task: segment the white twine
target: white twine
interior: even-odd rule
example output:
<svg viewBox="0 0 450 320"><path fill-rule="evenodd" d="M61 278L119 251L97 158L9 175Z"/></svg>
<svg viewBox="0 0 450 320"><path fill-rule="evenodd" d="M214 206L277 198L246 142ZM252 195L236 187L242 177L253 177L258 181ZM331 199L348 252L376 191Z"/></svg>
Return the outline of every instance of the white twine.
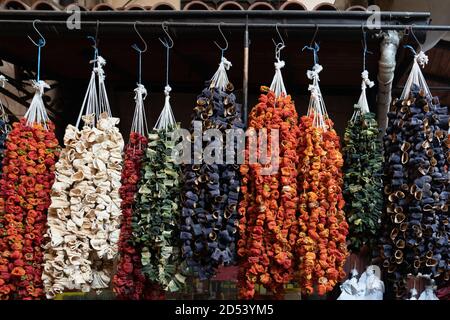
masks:
<svg viewBox="0 0 450 320"><path fill-rule="evenodd" d="M99 115L105 111L110 117L112 116L105 86L105 74L103 68L107 61L99 55L96 60L91 61L94 65L88 86L76 124L78 128L83 115L95 115L95 120L98 120ZM95 122L85 124L92 127L95 126ZM98 82L98 88L97 90L96 77Z"/></svg>
<svg viewBox="0 0 450 320"><path fill-rule="evenodd" d="M148 136L148 130L145 111L144 105L144 101L147 95L147 91L145 87L141 84L137 84L137 86L134 90L135 94L134 98L135 102L135 109L131 128L131 132L137 133L143 136Z"/></svg>
<svg viewBox="0 0 450 320"><path fill-rule="evenodd" d="M370 111L367 99L366 92L367 87L372 88L375 84L374 82L369 79L369 74L367 70L364 70L361 74L362 78L361 89L361 94L357 104L355 105L355 109L351 119L350 121L353 122L359 117L359 115L365 114L370 112Z"/></svg>
<svg viewBox="0 0 450 320"><path fill-rule="evenodd" d="M5 109L2 99L0 99L0 110L1 116L0 114L0 119L5 122L5 123L9 121L8 116ZM4 75L0 75L0 81L2 88L4 88L8 80L7 79ZM5 130L8 132L8 129Z"/></svg>
<svg viewBox="0 0 450 320"><path fill-rule="evenodd" d="M412 68L408 78L405 84L405 86L400 99L404 100L409 98L411 93L411 89L414 83L416 85L421 89L424 90L426 97L431 98L431 93L422 72L420 67L424 68L429 61L428 56L422 51L415 55Z"/></svg>
<svg viewBox="0 0 450 320"><path fill-rule="evenodd" d="M164 90L165 96L165 102L164 107L155 125L154 129L158 130L162 130L163 129L167 131L169 128L173 128L175 126L176 122L175 117L174 117L170 103L170 93L172 89L169 85L167 85Z"/></svg>
<svg viewBox="0 0 450 320"><path fill-rule="evenodd" d="M35 93L31 102L30 106L24 116L26 120L26 125L31 127L35 124L42 124L45 129L48 129L47 123L49 119L42 97L45 89L49 89L50 87L48 84L41 80L40 81L32 80L32 87L35 89Z"/></svg>
<svg viewBox="0 0 450 320"><path fill-rule="evenodd" d="M218 69L214 75L211 80L210 88L216 88L222 91L224 91L228 83L229 83L228 78L226 71L229 70L232 65L230 61L229 61L224 57L222 57Z"/></svg>
<svg viewBox="0 0 450 320"><path fill-rule="evenodd" d="M272 82L270 86L270 90L274 92L276 98L280 97L282 94L287 95L286 89L284 83L282 75L281 70L285 65L285 62L278 59L277 60L274 64L275 66L275 74Z"/></svg>
<svg viewBox="0 0 450 320"><path fill-rule="evenodd" d="M313 115L313 127L322 128L325 132L327 129L325 122L325 118L328 116L323 99L320 89L319 82L320 81L319 74L323 69L322 65L316 64L313 66L313 70L307 70L307 78L313 81L313 83L309 85L308 89L311 93L307 114L308 116Z"/></svg>

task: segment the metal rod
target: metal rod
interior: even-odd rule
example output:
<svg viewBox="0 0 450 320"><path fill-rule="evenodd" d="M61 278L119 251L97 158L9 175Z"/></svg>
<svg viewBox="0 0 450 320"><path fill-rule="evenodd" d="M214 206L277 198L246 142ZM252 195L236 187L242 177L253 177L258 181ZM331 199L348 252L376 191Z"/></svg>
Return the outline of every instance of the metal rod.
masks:
<svg viewBox="0 0 450 320"><path fill-rule="evenodd" d="M200 17L239 17L243 18L248 17L252 18L257 17L275 17L326 18L367 18L374 13L370 11L320 11L286 10L274 10L270 11L256 10L237 10L191 11L146 11L131 10L129 11L80 11L81 18L90 17L114 17L118 16L127 18L132 17L145 17L149 18L158 17L172 17L176 18L181 17L185 18ZM59 11L11 10L0 11L0 16L12 16L16 17L21 16L43 17L47 16L66 17L70 16L71 12ZM417 12L381 11L379 13L381 18L386 18L390 20L395 19L425 19L430 17L430 12Z"/></svg>
<svg viewBox="0 0 450 320"><path fill-rule="evenodd" d="M249 58L249 34L248 27L247 25L245 30L244 37L244 55L243 76L243 121L245 125L247 125L248 107L248 90Z"/></svg>
<svg viewBox="0 0 450 320"><path fill-rule="evenodd" d="M314 23L280 23L277 27L288 29L312 29L318 26L321 30L325 30L329 29L334 30L361 30L361 24L332 24L322 23L318 24ZM405 30L413 26L414 30L435 31L450 31L450 25L393 25L387 24L385 25L380 25L378 29L374 30ZM166 22L165 25L172 27L180 27L184 28L188 27L195 28L213 27L216 28L220 23L200 22ZM108 26L125 26L129 27L134 25L134 21L100 21L100 24ZM260 28L271 29L275 27L277 23L248 23L248 28ZM28 24L32 23L32 20L0 20L0 24ZM246 23L242 22L236 23L231 23L223 22L222 25L228 28L235 28L242 29L246 27ZM50 20L42 20L39 24L56 25L65 25L67 21ZM140 22L140 25L147 26L161 27L164 22ZM82 21L79 22L83 25L97 26L97 21Z"/></svg>

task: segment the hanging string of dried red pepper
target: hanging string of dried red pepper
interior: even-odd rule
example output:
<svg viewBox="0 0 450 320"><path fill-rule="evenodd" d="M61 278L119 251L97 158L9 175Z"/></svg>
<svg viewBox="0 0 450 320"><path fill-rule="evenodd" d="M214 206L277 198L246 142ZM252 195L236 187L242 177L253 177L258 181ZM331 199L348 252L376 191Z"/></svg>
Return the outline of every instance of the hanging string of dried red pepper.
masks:
<svg viewBox="0 0 450 320"><path fill-rule="evenodd" d="M24 118L13 124L13 128L7 137L5 157L3 161L3 172L0 181L0 187L3 204L0 213L0 300L7 299L20 299L24 300L39 299L43 297L43 285L41 280L43 256L42 244L45 231L47 210L50 203L50 192L54 179L55 163L59 155L59 145L54 133L54 125L48 118L42 99L44 89L49 87L44 81L34 81L33 86L36 91L30 106Z"/></svg>
<svg viewBox="0 0 450 320"><path fill-rule="evenodd" d="M119 241L119 252L120 256L116 273L113 279L113 289L119 299L128 300L139 300L143 298L143 294L146 287L146 279L142 271L141 255L131 243L132 235L132 219L136 201L136 194L138 190L138 183L141 177L141 166L148 141L146 136L148 132L143 101L147 95L147 91L143 85L139 84L135 91L135 96L136 106L131 130L129 143L125 147L124 167L122 171L121 184L119 191L122 200L121 205L122 214L121 231Z"/></svg>

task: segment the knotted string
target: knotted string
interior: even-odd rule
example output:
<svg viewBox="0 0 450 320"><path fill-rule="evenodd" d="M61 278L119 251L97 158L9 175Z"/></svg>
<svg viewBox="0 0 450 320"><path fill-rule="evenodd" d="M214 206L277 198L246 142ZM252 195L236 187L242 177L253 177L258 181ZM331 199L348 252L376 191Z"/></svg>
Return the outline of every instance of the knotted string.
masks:
<svg viewBox="0 0 450 320"><path fill-rule="evenodd" d="M26 126L32 127L36 124L41 124L46 131L48 128L47 123L49 120L45 106L42 97L45 89L49 89L50 87L48 84L41 80L40 81L32 80L32 86L35 90L35 93L31 102L30 106L24 116L26 120Z"/></svg>
<svg viewBox="0 0 450 320"><path fill-rule="evenodd" d="M285 62L279 59L276 59L278 60L274 63L275 67L275 74L272 82L270 88L270 90L274 92L275 93L275 97L277 98L284 94L285 95L287 94L282 75L281 70L285 65Z"/></svg>
<svg viewBox="0 0 450 320"><path fill-rule="evenodd" d="M147 95L147 91L145 87L141 84L137 84L137 86L134 90L135 94L134 98L135 102L135 109L131 128L131 132L139 133L141 136L148 136L148 130L145 111L144 105L144 101ZM139 143L139 148L143 147Z"/></svg>
<svg viewBox="0 0 450 320"><path fill-rule="evenodd" d="M230 61L229 61L224 57L222 55L221 61L219 65L219 67L213 77L212 76L210 87L211 89L216 88L221 91L225 91L226 87L229 83L227 73L226 71L229 70L232 65Z"/></svg>
<svg viewBox="0 0 450 320"><path fill-rule="evenodd" d="M76 124L78 128L83 115L87 116L94 115L93 119L84 118L85 124L92 127L95 126L95 120L98 120L100 113L106 112L111 118L111 112L105 86L105 75L103 67L106 63L106 60L97 54L97 50L96 48L95 59L89 62L94 64L93 68L88 86ZM98 91L97 88L97 80L98 82Z"/></svg>
<svg viewBox="0 0 450 320"><path fill-rule="evenodd" d="M170 96L171 88L168 84L164 90L165 98L165 102L164 107L155 125L154 129L159 130L163 129L166 131L171 128L172 128L176 125L176 121L174 116L172 110L170 103Z"/></svg>
<svg viewBox="0 0 450 320"><path fill-rule="evenodd" d="M408 78L405 84L405 86L400 99L404 100L410 98L411 90L414 85L425 92L426 97L431 100L432 96L428 86L421 70L421 66L423 69L429 61L428 56L421 50L418 54L413 47L407 45L403 47L410 49L414 55L414 59L412 68Z"/></svg>
<svg viewBox="0 0 450 320"><path fill-rule="evenodd" d="M307 75L308 79L312 80L312 84L309 85L308 89L311 93L307 114L308 116L313 115L313 127L321 128L325 131L328 129L325 123L325 119L329 117L328 116L320 89L319 82L320 81L319 74L323 69L322 65L315 64L312 70L307 70Z"/></svg>
<svg viewBox="0 0 450 320"><path fill-rule="evenodd" d="M358 117L363 114L369 113L370 111L367 99L366 92L367 87L372 88L375 84L374 82L369 79L369 74L367 70L364 70L361 74L362 78L361 89L361 94L357 104L355 104L355 107L354 112L351 119L350 120L351 122L355 122Z"/></svg>
<svg viewBox="0 0 450 320"><path fill-rule="evenodd" d="M1 112L0 118L5 124L9 122L9 119L4 106L2 99L0 99L0 114ZM4 88L7 81L8 81L6 77L4 75L0 75L0 81L2 88ZM5 131L8 132L9 132L9 125L5 126Z"/></svg>

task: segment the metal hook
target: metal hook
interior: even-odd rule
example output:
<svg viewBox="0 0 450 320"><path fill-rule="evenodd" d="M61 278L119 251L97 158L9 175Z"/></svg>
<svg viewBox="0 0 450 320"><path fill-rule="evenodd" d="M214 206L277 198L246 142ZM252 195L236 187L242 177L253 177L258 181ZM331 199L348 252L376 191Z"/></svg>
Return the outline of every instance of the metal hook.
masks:
<svg viewBox="0 0 450 320"><path fill-rule="evenodd" d="M367 38L365 28L364 22L361 26L362 28L362 32L363 38L362 42L363 50L363 70L367 69L366 68L366 55L369 54L373 54L373 52L367 50Z"/></svg>
<svg viewBox="0 0 450 320"><path fill-rule="evenodd" d="M278 45L272 37L272 40L275 46L279 45L280 43L284 48L285 44L284 40L279 31L278 27L279 23L278 23L274 26L276 27L276 31L279 37L280 41Z"/></svg>
<svg viewBox="0 0 450 320"><path fill-rule="evenodd" d="M420 51L422 51L422 44L420 43L413 30L414 25L415 24L411 25L409 29L413 37L419 46Z"/></svg>
<svg viewBox="0 0 450 320"><path fill-rule="evenodd" d="M214 42L217 47L221 50L222 54L222 57L224 53L228 48L228 42L223 32L222 31L221 26L223 23L224 22L220 22L220 24L218 26L219 31L223 38L225 42L225 46L223 49L215 40Z"/></svg>
<svg viewBox="0 0 450 320"><path fill-rule="evenodd" d="M170 35L168 31L168 26L167 28L166 22L163 22L162 26L163 30L167 36L170 41L170 45L169 42L166 38L163 41L160 37L159 40L167 49L171 49L172 48L174 44L173 40Z"/></svg>
<svg viewBox="0 0 450 320"><path fill-rule="evenodd" d="M41 22L41 20L35 19L32 24L34 29L35 29L36 33L39 35L40 39L36 43L28 34L28 37L33 44L38 47L42 47L45 46L46 42L45 38L43 36L39 31L36 26L37 21L38 22Z"/></svg>
<svg viewBox="0 0 450 320"><path fill-rule="evenodd" d="M285 48L285 43L279 31L278 26L278 22L276 25L276 31L280 39L280 41L278 44L272 37L273 44L274 42L275 50L275 56L277 60L280 60L280 56L281 50Z"/></svg>
<svg viewBox="0 0 450 320"><path fill-rule="evenodd" d="M313 37L310 43L309 47L313 47L314 41L315 43L315 39L317 35L319 28L319 27L316 23L315 25L316 29L315 30Z"/></svg>
<svg viewBox="0 0 450 320"><path fill-rule="evenodd" d="M139 32L137 28L137 24L138 22L137 20L134 24L134 27L135 31L143 43L144 45L144 49L140 49L137 45L138 44L133 44L132 47L134 49L140 53L143 53L147 51L148 47L146 42L142 36Z"/></svg>

